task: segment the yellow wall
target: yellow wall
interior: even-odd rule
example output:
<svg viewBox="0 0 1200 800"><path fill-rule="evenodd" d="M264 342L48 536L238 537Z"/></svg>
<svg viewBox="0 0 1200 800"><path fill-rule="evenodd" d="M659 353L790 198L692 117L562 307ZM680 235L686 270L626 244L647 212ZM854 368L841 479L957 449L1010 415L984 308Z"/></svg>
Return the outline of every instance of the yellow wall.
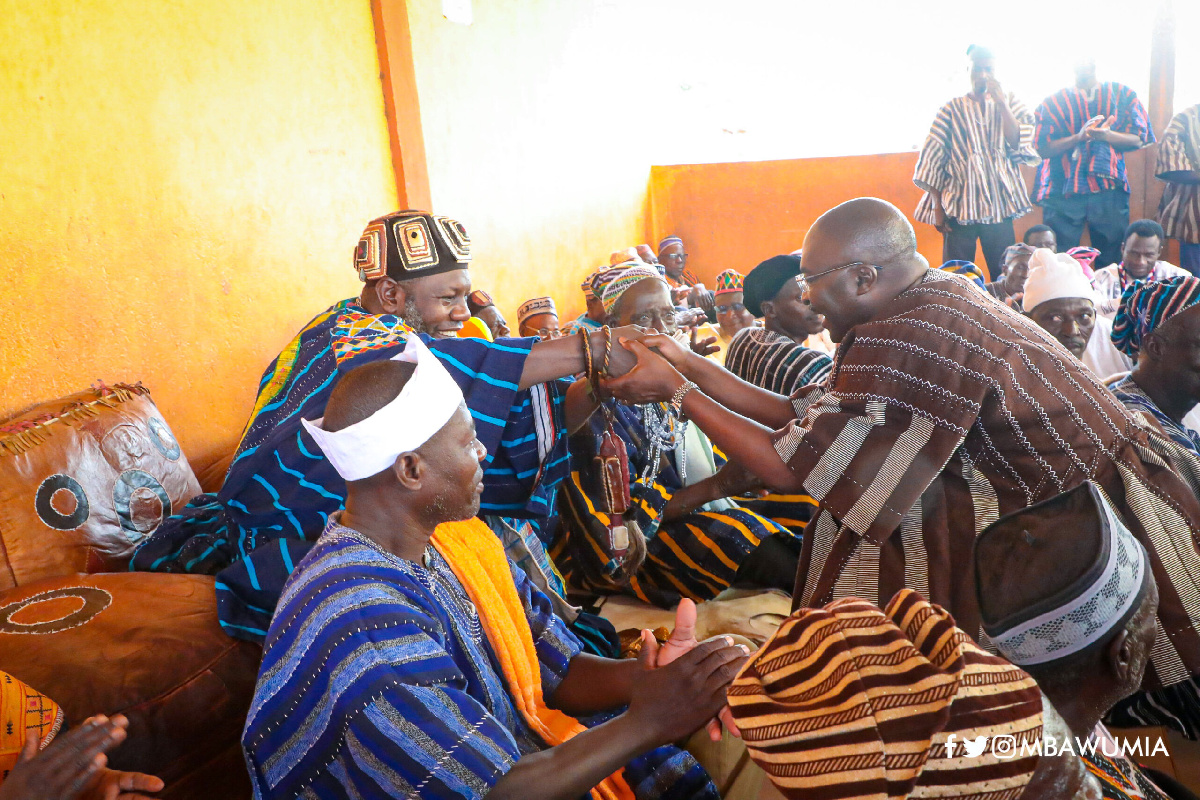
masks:
<svg viewBox="0 0 1200 800"><path fill-rule="evenodd" d="M640 127L654 122L654 109L635 52L648 44L631 30L629 18L601 4L552 0L473 0L474 23L466 27L443 19L440 0L408 0L413 55L434 211L461 219L473 238L473 283L492 292L515 330L515 308L528 297L550 295L558 299L563 319L583 311L579 281L616 249L645 241L650 155Z"/></svg>
<svg viewBox="0 0 1200 800"><path fill-rule="evenodd" d="M169 3L140 0L0 0L0 221L0 244L8 277L0 302L0 416L100 380L145 382L198 467L232 447L247 416L261 370L303 323L328 304L358 292L349 258L364 222L396 204L369 1L175 0Z"/></svg>

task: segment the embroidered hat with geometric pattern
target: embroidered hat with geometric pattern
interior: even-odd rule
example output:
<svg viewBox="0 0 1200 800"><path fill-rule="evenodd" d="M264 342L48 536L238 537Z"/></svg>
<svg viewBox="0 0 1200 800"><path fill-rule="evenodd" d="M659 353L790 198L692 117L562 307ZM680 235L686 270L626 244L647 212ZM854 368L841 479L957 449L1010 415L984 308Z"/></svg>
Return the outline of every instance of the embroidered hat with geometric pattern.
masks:
<svg viewBox="0 0 1200 800"><path fill-rule="evenodd" d="M493 298L485 290L478 289L471 292L467 297L468 309L472 315L477 315L477 313L485 308L490 307L495 305Z"/></svg>
<svg viewBox="0 0 1200 800"><path fill-rule="evenodd" d="M538 297L525 301L518 309L518 325L521 325L534 316L545 314L551 314L557 316L557 312L555 304L551 297Z"/></svg>
<svg viewBox="0 0 1200 800"><path fill-rule="evenodd" d="M408 280L468 268L471 260L470 237L461 223L448 217L415 210L402 210L373 220L366 226L354 252L354 265L363 283L387 276L395 280Z"/></svg>
<svg viewBox="0 0 1200 800"><path fill-rule="evenodd" d="M979 648L946 611L904 588L883 609L858 598L841 599L821 608L796 610L742 669L728 690L727 700L750 755L786 798L834 800L895 800L899 798L989 799L1020 797L1040 762L1034 750L1042 741L1043 700L1035 681L1025 671ZM1006 752L1001 742L1013 742L1016 748Z"/></svg>
<svg viewBox="0 0 1200 800"><path fill-rule="evenodd" d="M740 273L732 269L728 269L718 274L715 280L714 291L714 295L719 295L727 293L739 292L743 291L743 286L744 276Z"/></svg>
<svg viewBox="0 0 1200 800"><path fill-rule="evenodd" d="M1144 547L1120 521L1102 491L1089 480L1074 489L998 519L982 531L974 544L976 590L984 631L1003 657L1021 666L1046 665L1102 645L1126 625L1139 608L1153 580Z"/></svg>

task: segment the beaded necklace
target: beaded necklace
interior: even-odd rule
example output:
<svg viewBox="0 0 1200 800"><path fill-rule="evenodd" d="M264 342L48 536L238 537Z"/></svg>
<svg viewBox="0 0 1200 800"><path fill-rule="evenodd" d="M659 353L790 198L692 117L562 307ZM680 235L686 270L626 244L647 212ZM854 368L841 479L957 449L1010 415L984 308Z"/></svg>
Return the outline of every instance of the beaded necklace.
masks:
<svg viewBox="0 0 1200 800"><path fill-rule="evenodd" d="M638 406L643 427L646 433L649 458L639 478L645 483L653 483L661 470L662 457L667 453L678 453L677 463L681 483L686 486L686 434L688 422L678 419L673 409L662 403L651 403Z"/></svg>

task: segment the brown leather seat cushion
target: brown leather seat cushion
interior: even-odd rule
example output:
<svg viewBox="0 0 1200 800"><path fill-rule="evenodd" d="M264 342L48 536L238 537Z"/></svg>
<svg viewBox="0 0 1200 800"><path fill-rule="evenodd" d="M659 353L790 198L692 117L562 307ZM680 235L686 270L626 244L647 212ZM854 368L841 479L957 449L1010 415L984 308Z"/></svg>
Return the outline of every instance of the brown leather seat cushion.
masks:
<svg viewBox="0 0 1200 800"><path fill-rule="evenodd" d="M255 645L228 637L217 624L214 579L208 576L126 573L70 576L46 580L0 593L0 667L55 700L64 709L66 730L94 714L124 714L130 718L129 739L109 755L112 767L157 774L168 784L163 798L244 798L251 794L240 747L240 737L256 680L262 650Z"/></svg>
<svg viewBox="0 0 1200 800"><path fill-rule="evenodd" d="M134 548L159 526L161 520L200 493L200 486L178 443L143 386L118 385L93 389L40 405L0 425L0 590L51 577L84 572L125 571Z"/></svg>

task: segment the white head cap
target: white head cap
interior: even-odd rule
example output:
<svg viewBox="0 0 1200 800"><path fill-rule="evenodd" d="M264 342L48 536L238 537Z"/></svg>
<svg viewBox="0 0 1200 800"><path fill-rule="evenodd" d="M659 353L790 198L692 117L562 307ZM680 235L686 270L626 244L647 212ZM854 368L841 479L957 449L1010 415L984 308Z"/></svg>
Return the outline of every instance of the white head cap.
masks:
<svg viewBox="0 0 1200 800"><path fill-rule="evenodd" d="M416 369L396 398L365 419L335 432L326 431L322 426L323 418L314 421L302 420L304 427L345 481L363 480L390 468L401 454L416 450L446 425L465 398L461 389L435 355L414 335L409 335L404 351L390 360L416 363Z"/></svg>
<svg viewBox="0 0 1200 800"><path fill-rule="evenodd" d="M1023 306L1027 312L1050 300L1066 298L1082 298L1095 302L1096 296L1078 261L1066 253L1055 253L1046 248L1037 248L1031 256L1028 275L1024 290Z"/></svg>

